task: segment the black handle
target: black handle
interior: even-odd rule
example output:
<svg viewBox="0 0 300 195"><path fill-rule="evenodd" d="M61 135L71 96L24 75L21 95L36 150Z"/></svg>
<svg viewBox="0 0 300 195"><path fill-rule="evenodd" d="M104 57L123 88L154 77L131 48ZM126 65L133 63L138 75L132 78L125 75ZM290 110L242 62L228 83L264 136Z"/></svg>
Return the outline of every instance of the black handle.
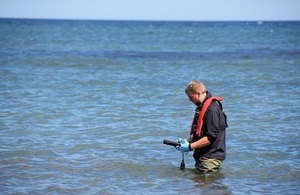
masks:
<svg viewBox="0 0 300 195"><path fill-rule="evenodd" d="M163 144L170 145L176 147L176 146L180 146L180 143L168 140L164 139L163 142Z"/></svg>

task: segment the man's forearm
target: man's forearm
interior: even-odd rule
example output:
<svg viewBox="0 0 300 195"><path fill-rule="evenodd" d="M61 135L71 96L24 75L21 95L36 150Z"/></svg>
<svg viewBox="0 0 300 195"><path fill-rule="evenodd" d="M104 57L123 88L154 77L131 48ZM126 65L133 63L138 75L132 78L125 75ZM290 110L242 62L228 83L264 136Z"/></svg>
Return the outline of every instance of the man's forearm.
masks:
<svg viewBox="0 0 300 195"><path fill-rule="evenodd" d="M211 143L206 135L205 137L204 137L197 141L192 143L190 143L190 147L192 150L195 149L201 148L207 146L211 144Z"/></svg>

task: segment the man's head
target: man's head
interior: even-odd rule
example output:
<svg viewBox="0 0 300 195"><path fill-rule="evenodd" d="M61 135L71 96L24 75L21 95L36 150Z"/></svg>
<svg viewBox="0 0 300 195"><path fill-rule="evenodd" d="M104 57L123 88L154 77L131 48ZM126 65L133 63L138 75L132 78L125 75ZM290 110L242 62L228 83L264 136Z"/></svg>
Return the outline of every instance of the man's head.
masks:
<svg viewBox="0 0 300 195"><path fill-rule="evenodd" d="M193 81L189 83L186 88L185 91L190 101L194 103L194 104L198 106L201 105L201 104L205 98L206 94L206 89L203 83L202 83L198 81Z"/></svg>

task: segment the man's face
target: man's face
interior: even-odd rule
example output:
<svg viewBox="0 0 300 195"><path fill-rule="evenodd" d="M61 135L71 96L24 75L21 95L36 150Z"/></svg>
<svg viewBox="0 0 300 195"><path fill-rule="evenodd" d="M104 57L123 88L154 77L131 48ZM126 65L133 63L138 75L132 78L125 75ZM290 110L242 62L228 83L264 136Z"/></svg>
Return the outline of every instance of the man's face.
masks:
<svg viewBox="0 0 300 195"><path fill-rule="evenodd" d="M188 100L192 102L196 105L199 106L201 103L200 99L201 95L201 93L187 93L187 97L190 99Z"/></svg>

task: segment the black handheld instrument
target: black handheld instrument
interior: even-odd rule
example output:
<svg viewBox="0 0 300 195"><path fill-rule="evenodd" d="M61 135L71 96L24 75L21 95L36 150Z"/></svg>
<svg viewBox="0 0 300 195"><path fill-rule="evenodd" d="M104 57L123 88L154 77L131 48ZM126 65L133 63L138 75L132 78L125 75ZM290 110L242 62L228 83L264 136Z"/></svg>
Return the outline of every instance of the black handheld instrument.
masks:
<svg viewBox="0 0 300 195"><path fill-rule="evenodd" d="M177 141L177 142L164 139L163 142L163 144L174 146L176 148L180 146L181 145L180 141ZM185 169L184 154L182 151L182 159L180 167L181 170L184 170Z"/></svg>

